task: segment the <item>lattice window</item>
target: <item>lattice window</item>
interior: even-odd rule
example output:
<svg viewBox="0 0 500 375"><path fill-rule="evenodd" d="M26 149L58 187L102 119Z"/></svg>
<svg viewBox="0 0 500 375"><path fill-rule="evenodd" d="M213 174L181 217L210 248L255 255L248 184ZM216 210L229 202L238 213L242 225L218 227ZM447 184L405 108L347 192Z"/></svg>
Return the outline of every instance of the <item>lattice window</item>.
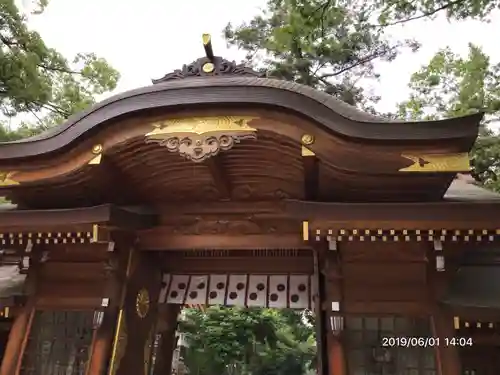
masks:
<svg viewBox="0 0 500 375"><path fill-rule="evenodd" d="M348 359L349 373L353 375L437 375L434 348L422 348L418 347L406 348L401 347L383 348L381 344L383 337L431 337L430 322L426 319L416 319L393 316L389 317L346 317L345 338L345 343Z"/></svg>
<svg viewBox="0 0 500 375"><path fill-rule="evenodd" d="M85 375L92 337L94 311L37 311L34 316L21 366L21 375Z"/></svg>

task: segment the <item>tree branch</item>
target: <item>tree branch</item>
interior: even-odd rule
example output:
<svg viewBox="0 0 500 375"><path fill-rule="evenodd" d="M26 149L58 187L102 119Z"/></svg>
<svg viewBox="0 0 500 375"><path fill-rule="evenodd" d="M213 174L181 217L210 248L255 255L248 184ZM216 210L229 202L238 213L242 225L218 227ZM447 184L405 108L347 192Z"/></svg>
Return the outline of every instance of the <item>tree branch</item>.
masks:
<svg viewBox="0 0 500 375"><path fill-rule="evenodd" d="M319 77L319 79L324 79L340 75L341 74L358 66L362 65L382 56L398 47L394 46L387 50L376 52L372 54L359 59L354 63L335 72L334 73L324 74Z"/></svg>
<svg viewBox="0 0 500 375"><path fill-rule="evenodd" d="M385 24L380 25L371 25L371 27L379 28L392 26L408 22L429 17L437 13L453 6L461 3L465 1L466 0L456 0L448 3L440 7L424 13L420 15L407 18L407 19L400 20Z"/></svg>

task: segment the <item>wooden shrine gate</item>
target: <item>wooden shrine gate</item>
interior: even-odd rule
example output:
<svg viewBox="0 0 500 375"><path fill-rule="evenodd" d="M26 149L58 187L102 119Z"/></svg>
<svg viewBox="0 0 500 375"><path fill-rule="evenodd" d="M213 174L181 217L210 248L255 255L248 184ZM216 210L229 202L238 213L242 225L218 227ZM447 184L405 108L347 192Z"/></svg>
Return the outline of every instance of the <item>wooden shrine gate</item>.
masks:
<svg viewBox="0 0 500 375"><path fill-rule="evenodd" d="M13 277L0 277L0 327L9 337L4 349L0 375L169 375L178 310L185 303L217 303L315 309L320 375L490 375L497 367L489 357L500 354L500 279L500 197L477 186L468 174L470 166L468 154L476 139L482 114L438 121L396 122L366 114L325 93L295 83L264 77L256 71L214 55L208 35L204 37L205 56L145 87L111 97L45 133L17 142L0 144L0 195L10 202L0 205L0 268L18 264L22 276L11 289ZM409 345L383 343L389 337L414 337ZM153 343L160 334L161 338L153 367ZM489 328L471 330L471 324Z"/></svg>

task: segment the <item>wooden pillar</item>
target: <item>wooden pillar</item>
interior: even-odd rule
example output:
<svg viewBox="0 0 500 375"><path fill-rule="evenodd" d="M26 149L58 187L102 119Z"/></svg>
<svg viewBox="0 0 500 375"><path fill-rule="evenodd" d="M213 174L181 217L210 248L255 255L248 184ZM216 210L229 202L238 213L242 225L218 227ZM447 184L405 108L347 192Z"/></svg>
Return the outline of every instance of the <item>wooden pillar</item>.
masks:
<svg viewBox="0 0 500 375"><path fill-rule="evenodd" d="M158 317L158 299L161 286L161 272L155 254L137 251L133 251L131 262L126 283L126 290L122 307L118 314L114 343L109 373L119 375L132 375L149 373L150 359L149 354Z"/></svg>
<svg viewBox="0 0 500 375"><path fill-rule="evenodd" d="M328 336L328 348L329 370L329 375L346 375L345 356L343 345L341 338L330 333Z"/></svg>
<svg viewBox="0 0 500 375"><path fill-rule="evenodd" d="M171 375L173 353L175 349L176 335L178 316L183 306L174 304L164 304L160 307L159 316L158 329L161 334L161 337L157 351L155 365L153 375Z"/></svg>
<svg viewBox="0 0 500 375"><path fill-rule="evenodd" d="M344 343L342 338L345 319L342 312L343 306L343 297L342 268L341 255L337 248L336 243L332 244L329 243L328 248L324 253L324 259L321 272L324 276L326 305L325 307L329 310L327 326L328 359L329 375L347 375L346 355L344 348ZM339 311L334 311L333 301L337 302L335 308ZM334 331L334 329L342 329Z"/></svg>
<svg viewBox="0 0 500 375"><path fill-rule="evenodd" d="M110 310L105 312L101 326L96 329L91 350L90 362L87 373L89 375L106 375L108 365L112 352L112 346L118 312L114 309Z"/></svg>
<svg viewBox="0 0 500 375"><path fill-rule="evenodd" d="M35 289L37 284L40 253L39 248L34 247L32 256L30 260L30 265L24 286L24 292L27 297L27 302L15 319L11 329L0 369L0 375L16 375L19 370L31 323L33 317L35 300Z"/></svg>
<svg viewBox="0 0 500 375"><path fill-rule="evenodd" d="M32 304L28 303L20 314L16 317L9 335L8 341L0 370L0 375L11 375L16 374L18 363L20 363L23 350L25 336L28 334L30 322L33 309Z"/></svg>
<svg viewBox="0 0 500 375"><path fill-rule="evenodd" d="M440 345L435 347L436 354L437 370L439 375L461 375L461 365L458 347L450 345L447 346L445 340L455 336L455 332L453 324L453 316L449 311L447 307L439 302L448 287L449 282L456 271L456 265L448 264L445 259L444 270L437 271L436 266L436 255L444 256L445 252L441 251L438 252L431 248L427 252L428 265L427 268L427 276L429 301L432 308L430 312L431 316L431 323L433 336L440 338Z"/></svg>
<svg viewBox="0 0 500 375"><path fill-rule="evenodd" d="M132 240L129 237L117 238L116 248L110 255L107 268L108 280L104 287L106 291L104 294L109 298L109 306L102 308L103 316L100 326L96 328L92 344L90 358L87 375L108 375L110 363L112 358L115 335L118 329L117 323L119 311L123 306L125 298L127 282L131 272L133 251L131 247Z"/></svg>
<svg viewBox="0 0 500 375"><path fill-rule="evenodd" d="M433 313L432 322L433 332L434 336L439 337L441 345L436 348L436 352L439 375L461 375L461 363L459 353L459 347L445 344L445 338L452 338L456 335L453 325L453 317L445 306L436 306Z"/></svg>
<svg viewBox="0 0 500 375"><path fill-rule="evenodd" d="M314 298L314 308L316 319L316 337L317 345L318 367L318 375L329 375L329 366L328 359L329 355L328 350L328 340L327 340L329 328L328 315L326 309L326 285L325 278L321 270L321 262L318 249L314 249L314 279L317 289Z"/></svg>

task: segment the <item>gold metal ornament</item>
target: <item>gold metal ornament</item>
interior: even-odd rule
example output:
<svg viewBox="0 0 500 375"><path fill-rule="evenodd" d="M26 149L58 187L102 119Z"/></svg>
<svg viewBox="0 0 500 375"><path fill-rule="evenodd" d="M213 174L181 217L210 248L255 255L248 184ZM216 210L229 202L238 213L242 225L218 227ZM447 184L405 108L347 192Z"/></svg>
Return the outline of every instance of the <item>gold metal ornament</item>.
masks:
<svg viewBox="0 0 500 375"><path fill-rule="evenodd" d="M213 63L205 63L202 68L205 73L210 73L214 71L215 67Z"/></svg>
<svg viewBox="0 0 500 375"><path fill-rule="evenodd" d="M304 156L315 156L315 153L308 148L307 146L314 144L315 140L314 136L309 134L304 134L301 138L302 147L301 148L301 155Z"/></svg>
<svg viewBox="0 0 500 375"><path fill-rule="evenodd" d="M101 144L97 144L93 146L91 152L96 156L91 159L88 163L90 165L96 165L100 164L102 157L103 146Z"/></svg>
<svg viewBox="0 0 500 375"><path fill-rule="evenodd" d="M150 298L149 294L147 290L143 288L138 293L136 299L136 309L137 315L141 318L145 318L147 315L149 311L150 305Z"/></svg>
<svg viewBox="0 0 500 375"><path fill-rule="evenodd" d="M117 322L117 328L115 334L110 364L108 374L111 375L115 375L125 354L126 348L128 341L128 334L125 315L123 308L119 312Z"/></svg>
<svg viewBox="0 0 500 375"><path fill-rule="evenodd" d="M249 126L248 122L256 118L255 117L243 116L222 116L220 117L203 117L172 119L153 124L155 129L145 135L146 139L146 143L157 143L162 146L165 146L169 152L174 152L178 153L185 158L194 162L202 162L208 158L216 155L221 151L225 151L229 150L242 141L250 139L255 140L257 130Z"/></svg>
<svg viewBox="0 0 500 375"><path fill-rule="evenodd" d="M92 153L96 155L101 153L103 149L102 145L101 144L97 144L95 145L94 145L92 149Z"/></svg>
<svg viewBox="0 0 500 375"><path fill-rule="evenodd" d="M308 134L304 134L301 138L301 140L302 144L307 146L308 145L312 145L314 143L315 139L313 135Z"/></svg>
<svg viewBox="0 0 500 375"><path fill-rule="evenodd" d="M408 167L400 169L401 172L466 172L471 170L469 156L467 153L459 153L457 154L439 154L417 155L404 154L401 156L414 162Z"/></svg>

